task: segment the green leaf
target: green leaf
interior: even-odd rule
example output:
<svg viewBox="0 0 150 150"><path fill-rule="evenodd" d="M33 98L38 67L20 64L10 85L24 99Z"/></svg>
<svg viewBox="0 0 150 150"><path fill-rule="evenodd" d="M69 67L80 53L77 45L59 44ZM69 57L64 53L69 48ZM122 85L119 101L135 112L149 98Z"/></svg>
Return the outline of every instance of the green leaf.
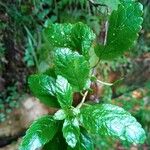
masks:
<svg viewBox="0 0 150 150"><path fill-rule="evenodd" d="M71 25L73 24L66 23L62 24L54 23L56 24L52 24L47 27L44 31L44 35L47 41L54 47L71 47L71 31L73 26Z"/></svg>
<svg viewBox="0 0 150 150"><path fill-rule="evenodd" d="M66 117L66 112L62 109L58 110L54 115L53 118L56 120L64 120Z"/></svg>
<svg viewBox="0 0 150 150"><path fill-rule="evenodd" d="M88 88L89 78L90 69L89 62L85 60L85 57L79 54L77 53L79 52L72 52L70 49L66 48L58 48L60 49L56 49L55 54L55 62L56 74L62 75L62 76L66 78L73 88L74 92L82 91L83 89Z"/></svg>
<svg viewBox="0 0 150 150"><path fill-rule="evenodd" d="M107 41L105 46L101 45L97 45L95 48L95 51L97 55L100 59L111 59L123 54L124 52L124 51L128 50L132 47L134 42L137 39L138 35L139 30L140 32L142 22L143 20L141 16L143 11L142 12L143 8L141 4L137 2L129 0L121 0L121 4L119 6L117 11L113 11L110 17L109 22L109 26L108 30Z"/></svg>
<svg viewBox="0 0 150 150"><path fill-rule="evenodd" d="M61 143L60 143L58 138L54 138L54 139L45 145L44 146L42 150L60 150L61 148Z"/></svg>
<svg viewBox="0 0 150 150"><path fill-rule="evenodd" d="M71 35L72 47L70 47L74 50L77 50L78 52L82 51L82 53L81 54L85 56L87 59L89 56L89 51L92 45L92 43L96 36L95 35L91 29L86 25L80 22L75 24L74 25L72 29Z"/></svg>
<svg viewBox="0 0 150 150"><path fill-rule="evenodd" d="M87 25L80 22L79 23L73 24L57 24L52 24L47 28L45 29L44 33L46 38L53 47L64 47L69 48L73 50L75 50L88 57L88 51L89 51L93 41L95 39L95 35L93 32Z"/></svg>
<svg viewBox="0 0 150 150"><path fill-rule="evenodd" d="M66 141L70 147L74 148L79 140L80 131L79 124L78 120L75 118L73 118L69 119L71 118L66 118L64 122L62 130L64 138L66 139Z"/></svg>
<svg viewBox="0 0 150 150"><path fill-rule="evenodd" d="M98 104L97 105L91 106L86 107L82 108L81 113L81 122L86 129L91 133L93 134L97 134L109 136L112 136L119 139L128 141L128 142L136 144L140 143L144 143L146 136L145 138L145 133L141 126L136 120L135 118L131 116L131 114L127 112L122 108L109 104L101 104L103 105Z"/></svg>
<svg viewBox="0 0 150 150"><path fill-rule="evenodd" d="M94 150L94 144L91 137L90 136L87 131L83 128L81 128L80 131L81 132L80 137L80 149L83 150Z"/></svg>
<svg viewBox="0 0 150 150"><path fill-rule="evenodd" d="M73 97L73 93L72 88L68 82L67 79L66 79L63 77L59 75L57 76L56 85L56 95L59 103L62 108L66 108L71 106L72 105Z"/></svg>
<svg viewBox="0 0 150 150"><path fill-rule="evenodd" d="M90 0L92 3L97 4L109 6L107 7L110 8L112 10L117 10L119 3L120 3L119 0Z"/></svg>
<svg viewBox="0 0 150 150"><path fill-rule="evenodd" d="M51 140L54 136L58 129L58 125L54 119L50 116L46 115L47 116L44 116L34 122L27 131L19 148L19 150L37 150L35 149L40 148Z"/></svg>
<svg viewBox="0 0 150 150"><path fill-rule="evenodd" d="M85 129L81 127L80 130L80 137L79 141L76 146L75 148L72 148L68 146L67 150L94 150L94 144L92 140L92 139L88 133Z"/></svg>
<svg viewBox="0 0 150 150"><path fill-rule="evenodd" d="M41 74L37 75L39 74L34 74L36 75L31 75L29 78L28 82L30 87L33 92L33 93L38 94L40 91L40 94L46 94L44 95L48 94L54 96L55 96L55 79L47 75Z"/></svg>
<svg viewBox="0 0 150 150"><path fill-rule="evenodd" d="M99 60L99 59L95 53L94 49L92 47L89 52L90 57L89 61L91 69L92 68L93 68L98 64Z"/></svg>
<svg viewBox="0 0 150 150"><path fill-rule="evenodd" d="M41 74L37 74L29 76L28 81L28 82L30 89L34 95L38 98L39 98L40 101L49 106L56 107L60 106L59 105L55 97L54 98L55 94L55 79L47 75Z"/></svg>
<svg viewBox="0 0 150 150"><path fill-rule="evenodd" d="M58 132L57 133L51 141L49 141L45 146L44 144L43 150L66 150L68 145L67 144L65 141L64 137L63 139L62 131Z"/></svg>
<svg viewBox="0 0 150 150"><path fill-rule="evenodd" d="M55 79L57 78L57 75L55 73L55 69L54 68L50 68L46 70L43 74L50 76Z"/></svg>

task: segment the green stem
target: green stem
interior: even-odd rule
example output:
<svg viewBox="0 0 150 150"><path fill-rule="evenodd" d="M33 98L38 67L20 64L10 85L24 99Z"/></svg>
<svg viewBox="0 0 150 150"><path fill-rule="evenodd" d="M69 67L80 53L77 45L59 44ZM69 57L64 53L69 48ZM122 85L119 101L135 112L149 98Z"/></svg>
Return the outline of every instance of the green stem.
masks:
<svg viewBox="0 0 150 150"><path fill-rule="evenodd" d="M81 95L84 96L84 93L80 92Z"/></svg>
<svg viewBox="0 0 150 150"><path fill-rule="evenodd" d="M88 92L87 90L84 94L84 95L81 102L78 104L76 108L79 108L77 109L81 108L81 107L85 101L85 100L87 96Z"/></svg>

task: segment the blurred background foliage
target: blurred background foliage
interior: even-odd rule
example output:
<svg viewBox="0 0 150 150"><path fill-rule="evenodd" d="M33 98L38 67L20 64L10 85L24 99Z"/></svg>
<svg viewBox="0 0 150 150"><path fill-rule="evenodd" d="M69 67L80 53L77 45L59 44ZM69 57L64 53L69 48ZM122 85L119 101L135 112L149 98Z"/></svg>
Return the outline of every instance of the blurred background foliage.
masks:
<svg viewBox="0 0 150 150"><path fill-rule="evenodd" d="M102 29L103 20L107 17L106 11L104 7L96 7L86 0L9 0L0 0L0 122L4 122L9 113L15 108L19 107L20 96L24 93L29 92L27 87L26 80L27 76L32 73L45 71L52 65L49 45L44 40L42 30L52 23L58 22L62 23L66 22L73 23L81 21L89 25L93 29L97 36L97 39L100 39L100 33ZM100 79L110 82L123 79L112 87L103 87L103 90L100 101L112 103L119 105L130 111L144 127L147 132L148 137L146 143L142 146L138 145L138 149L142 149L150 146L150 103L150 30L150 0L139 0L144 6L144 11L143 18L144 16L143 28L140 33L138 40L135 44L134 48L129 52L125 53L126 54L113 61L105 61L101 62L97 69L98 70L97 75ZM98 139L95 137L97 144L103 149L115 149L118 147L128 149L135 146L128 145L125 143L121 143L105 138Z"/></svg>

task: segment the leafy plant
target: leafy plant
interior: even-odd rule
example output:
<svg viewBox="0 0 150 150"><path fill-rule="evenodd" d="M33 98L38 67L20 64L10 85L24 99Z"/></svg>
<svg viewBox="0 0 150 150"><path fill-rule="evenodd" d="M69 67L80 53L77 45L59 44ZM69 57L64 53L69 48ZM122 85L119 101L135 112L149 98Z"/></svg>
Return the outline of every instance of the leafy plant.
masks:
<svg viewBox="0 0 150 150"><path fill-rule="evenodd" d="M109 25L108 27L108 32L106 41L104 45L96 43L95 37L96 37L92 30L86 25L80 22L75 24L52 24L44 31L49 46L52 46L54 64L48 71L43 74L39 74L31 75L28 80L29 86L34 95L38 97L40 101L49 106L58 109L54 115L46 115L35 121L28 130L20 146L20 150L35 150L38 148L50 149L53 147L60 149L55 145L54 139L57 139L57 144L61 146L61 141L65 140L64 147L68 150L72 149L81 150L93 150L94 147L92 135L100 135L114 138L136 144L144 143L146 138L145 133L141 126L131 114L120 107L110 104L97 104L85 103L89 94L94 90L91 86L92 82L96 83L98 82L107 85L112 85L112 84L103 82L98 80L93 72L93 59L93 55L101 59L111 59L123 54L124 51L129 49L137 38L137 34L141 28L142 18L142 6L140 3L129 0L120 0L120 3L117 3L113 10L108 4L108 8L112 10L112 12L107 20ZM81 98L77 105L74 104L75 99L75 94L81 95ZM95 1L91 2L96 5ZM95 50L96 56L94 53L93 48ZM55 137L60 134L61 136ZM97 4L101 6L101 3Z"/></svg>
<svg viewBox="0 0 150 150"><path fill-rule="evenodd" d="M3 43L3 34L2 33L5 28L5 24L1 21L0 22L0 76L2 74L4 63L6 63L5 55L6 51L5 47Z"/></svg>
<svg viewBox="0 0 150 150"><path fill-rule="evenodd" d="M9 116L8 114L10 114L14 108L18 108L19 104L20 97L20 93L19 95L17 89L16 85L11 85L13 86L9 86L4 90L6 91L2 91L0 94L0 122L4 122Z"/></svg>

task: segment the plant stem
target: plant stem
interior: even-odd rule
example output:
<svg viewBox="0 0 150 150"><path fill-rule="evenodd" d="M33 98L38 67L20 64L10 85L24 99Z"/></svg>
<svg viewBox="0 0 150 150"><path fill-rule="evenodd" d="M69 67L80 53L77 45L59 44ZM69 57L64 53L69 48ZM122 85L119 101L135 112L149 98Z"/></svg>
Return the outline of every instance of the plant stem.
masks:
<svg viewBox="0 0 150 150"><path fill-rule="evenodd" d="M104 41L104 45L106 45L107 40L108 28L108 19L105 23L105 34Z"/></svg>
<svg viewBox="0 0 150 150"><path fill-rule="evenodd" d="M88 93L88 92L87 90L84 94L84 95L81 102L78 104L76 108L81 108L81 107L83 104Z"/></svg>
<svg viewBox="0 0 150 150"><path fill-rule="evenodd" d="M81 92L79 93L83 96L85 95Z"/></svg>
<svg viewBox="0 0 150 150"><path fill-rule="evenodd" d="M84 103L82 104L85 106L92 106L90 104Z"/></svg>
<svg viewBox="0 0 150 150"><path fill-rule="evenodd" d="M111 86L113 85L113 83L109 83L98 80L97 81L97 82L104 85Z"/></svg>

